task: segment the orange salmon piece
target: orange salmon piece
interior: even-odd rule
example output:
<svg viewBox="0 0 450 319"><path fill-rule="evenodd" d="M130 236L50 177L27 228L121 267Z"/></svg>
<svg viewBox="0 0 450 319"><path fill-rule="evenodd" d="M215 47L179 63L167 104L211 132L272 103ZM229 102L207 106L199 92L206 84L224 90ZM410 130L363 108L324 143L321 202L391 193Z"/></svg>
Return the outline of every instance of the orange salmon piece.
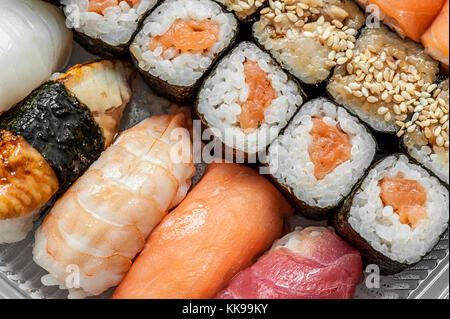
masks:
<svg viewBox="0 0 450 319"><path fill-rule="evenodd" d="M146 299L150 298L163 299L179 298L186 299L213 298L219 291L225 288L234 275L251 264L258 256L269 248L275 239L279 238L282 234L284 216L293 213L293 208L271 183L255 171L247 167L230 163L216 163L209 166L204 176L180 205L169 214L154 231L148 240L145 248L134 263L131 269L114 293L113 298L120 299Z"/></svg>
<svg viewBox="0 0 450 319"><path fill-rule="evenodd" d="M272 101L275 97L275 91L272 86L271 82L267 75L267 73L262 70L256 62L248 60L244 64L245 81L249 89L249 95L246 101L241 106L241 113L239 117L240 126L243 131L247 133L251 133L259 127L264 120L265 116L264 113L265 109L271 105Z"/></svg>
<svg viewBox="0 0 450 319"><path fill-rule="evenodd" d="M448 73L449 59L449 1L447 0L445 5L431 26L427 31L422 37L422 42L425 48L427 53L442 63L444 67Z"/></svg>
<svg viewBox="0 0 450 319"><path fill-rule="evenodd" d="M417 42L420 42L420 38L431 24L444 4L445 0L430 0L426 1L422 0L369 0L370 3L378 6L383 13L395 19L406 35Z"/></svg>
<svg viewBox="0 0 450 319"><path fill-rule="evenodd" d="M177 19L167 31L162 35L151 38L149 46L150 50L155 50L156 48L161 47L165 50L171 47L174 47L182 53L189 51L203 51L213 46L218 40L220 26L217 22L209 20L204 20L200 21L192 20Z"/></svg>
<svg viewBox="0 0 450 319"><path fill-rule="evenodd" d="M89 3L89 7L88 11L91 12L95 12L99 14L102 14L103 10L109 7L116 6L122 1L116 0L90 0ZM140 2L142 0L122 0L128 2L128 4L132 7L136 4Z"/></svg>
<svg viewBox="0 0 450 319"><path fill-rule="evenodd" d="M399 173L394 177L386 177L381 180L379 184L381 189L380 198L385 206L391 206L399 216L399 219L402 224L408 224L414 228L424 219L427 217L427 211L424 205L427 199L427 195L424 188L423 188L418 181L405 179L403 173Z"/></svg>
<svg viewBox="0 0 450 319"><path fill-rule="evenodd" d="M313 127L310 133L313 139L312 143L308 150L310 158L314 165L314 174L317 180L321 180L324 178L338 166L346 161L350 160L351 150L351 145L350 140L347 134L337 127L328 125L320 118L312 118L313 123Z"/></svg>

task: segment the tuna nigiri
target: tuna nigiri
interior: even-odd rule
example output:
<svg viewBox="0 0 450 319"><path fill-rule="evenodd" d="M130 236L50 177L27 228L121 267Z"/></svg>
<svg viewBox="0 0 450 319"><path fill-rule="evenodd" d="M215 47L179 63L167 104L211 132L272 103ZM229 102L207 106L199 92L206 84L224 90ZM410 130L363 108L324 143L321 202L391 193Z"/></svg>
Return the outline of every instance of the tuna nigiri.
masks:
<svg viewBox="0 0 450 319"><path fill-rule="evenodd" d="M175 115L166 115L150 118L121 134L118 138L56 204L37 231L33 254L35 262L51 274L46 279L64 285L67 278L66 267L74 264L79 268L80 278L79 287L70 287L71 296L78 297L101 294L105 290L118 284L129 269L135 256L144 247L146 238L169 210L183 199L189 189L195 170L192 161L189 134L186 128L185 117L182 113ZM184 148L177 148L178 143L186 143Z"/></svg>
<svg viewBox="0 0 450 319"><path fill-rule="evenodd" d="M351 247L336 235L332 228L318 227L310 227L301 231L297 230L277 241L269 252L263 256L251 267L241 272L233 279L228 288L219 293L215 298L224 299L347 299L352 298L356 287L362 276L362 262L359 252Z"/></svg>
<svg viewBox="0 0 450 319"><path fill-rule="evenodd" d="M236 273L250 265L253 259L270 247L273 241L282 234L283 218L294 210L271 183L250 168L230 163L210 164L202 179L179 206L166 217L148 239L146 247L134 263L130 271L115 292L113 298L121 299L172 298L211 298L224 288Z"/></svg>
<svg viewBox="0 0 450 319"><path fill-rule="evenodd" d="M445 2L445 0L430 0L426 1L422 0L356 0L364 8L370 4L375 5L381 10L381 19L401 36L404 38L406 36L420 43L420 38L430 25L438 14Z"/></svg>
<svg viewBox="0 0 450 319"><path fill-rule="evenodd" d="M449 63L449 0L447 0L443 8L430 27L423 35L421 39L423 44L426 48L426 52L433 57L441 62L443 67L448 73Z"/></svg>

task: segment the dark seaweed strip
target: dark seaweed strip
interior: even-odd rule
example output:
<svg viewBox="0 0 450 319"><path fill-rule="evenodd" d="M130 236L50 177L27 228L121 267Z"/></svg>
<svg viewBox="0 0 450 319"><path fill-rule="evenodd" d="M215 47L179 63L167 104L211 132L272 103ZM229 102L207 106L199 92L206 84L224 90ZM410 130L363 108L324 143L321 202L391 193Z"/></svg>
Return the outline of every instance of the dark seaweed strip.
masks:
<svg viewBox="0 0 450 319"><path fill-rule="evenodd" d="M74 96L69 95L62 83L54 82L48 82L36 90L23 101L7 112L0 116L0 128L8 130L24 137L27 142L40 152L53 169L58 178L60 185L60 192L64 191L88 168L90 164L98 158L104 148L104 139L101 131L87 107L79 102Z"/></svg>

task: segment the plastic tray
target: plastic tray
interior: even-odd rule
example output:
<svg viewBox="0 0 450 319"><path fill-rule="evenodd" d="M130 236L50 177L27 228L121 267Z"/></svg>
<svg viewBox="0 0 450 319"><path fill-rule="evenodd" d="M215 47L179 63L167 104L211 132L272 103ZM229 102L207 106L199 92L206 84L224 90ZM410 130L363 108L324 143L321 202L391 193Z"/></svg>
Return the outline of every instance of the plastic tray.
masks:
<svg viewBox="0 0 450 319"><path fill-rule="evenodd" d="M367 288L364 281L357 288L354 298L449 298L449 237L448 230L439 243L432 252L427 255L423 260L413 267L393 276L380 277L380 288ZM40 279L47 272L35 264L32 259L32 246L34 242L34 231L42 221L42 217L36 223L35 228L24 241L9 245L0 245L0 298L67 298L67 291L59 290L57 286L47 287L42 284ZM150 115L161 114L167 110L171 103L164 99L155 96L138 77L133 84L133 98L126 110L121 125L121 129L129 128ZM69 66L96 58L75 44L72 57ZM320 225L324 223L312 222L297 216L292 219L292 226ZM198 171L194 183L202 175L204 166L198 165ZM107 298L112 294L112 289L107 292L95 298Z"/></svg>

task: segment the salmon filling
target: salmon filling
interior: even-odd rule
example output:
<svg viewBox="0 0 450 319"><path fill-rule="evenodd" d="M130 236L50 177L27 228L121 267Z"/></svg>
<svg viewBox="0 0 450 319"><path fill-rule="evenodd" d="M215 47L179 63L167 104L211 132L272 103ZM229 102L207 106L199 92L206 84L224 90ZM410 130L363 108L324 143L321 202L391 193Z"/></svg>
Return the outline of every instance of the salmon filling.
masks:
<svg viewBox="0 0 450 319"><path fill-rule="evenodd" d="M88 11L91 12L95 12L99 14L103 14L102 13L106 8L113 7L119 5L119 2L126 1L130 6L131 7L135 7L133 6L137 4L142 0L90 0L89 3L89 7Z"/></svg>
<svg viewBox="0 0 450 319"><path fill-rule="evenodd" d="M275 91L272 86L271 82L266 73L259 67L258 63L250 60L246 60L243 65L244 67L245 81L249 89L249 94L247 99L241 106L241 112L239 119L240 126L243 131L247 133L251 133L257 129L261 125L265 118L265 109L269 107L275 97Z"/></svg>
<svg viewBox="0 0 450 319"><path fill-rule="evenodd" d="M204 20L200 21L192 20L177 19L167 31L162 35L151 38L149 47L152 51L161 46L165 52L168 48L174 47L182 53L190 51L203 51L209 49L218 41L220 26L217 22L209 20Z"/></svg>
<svg viewBox="0 0 450 319"><path fill-rule="evenodd" d="M391 206L395 213L399 214L399 219L402 224L407 224L414 228L423 220L427 218L427 210L425 206L427 195L424 188L417 181L405 179L403 173L399 173L394 177L386 177L381 180L379 184L381 189L380 198L385 206Z"/></svg>
<svg viewBox="0 0 450 319"><path fill-rule="evenodd" d="M338 166L347 161L350 160L351 150L351 145L349 136L339 128L335 126L331 126L327 124L320 118L312 118L313 123L313 127L310 132L313 139L312 143L308 150L310 158L314 165L314 174L317 180L321 180L324 178Z"/></svg>

